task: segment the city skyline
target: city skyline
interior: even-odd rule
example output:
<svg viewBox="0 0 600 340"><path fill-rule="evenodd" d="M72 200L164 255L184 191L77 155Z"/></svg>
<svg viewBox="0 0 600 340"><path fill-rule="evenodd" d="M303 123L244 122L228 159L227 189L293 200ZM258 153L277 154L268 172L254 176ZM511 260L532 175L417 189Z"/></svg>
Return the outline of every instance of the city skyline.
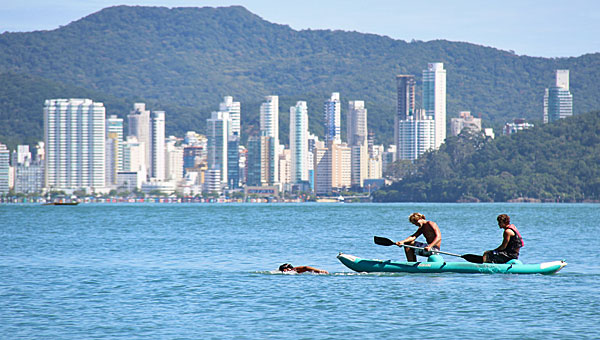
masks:
<svg viewBox="0 0 600 340"><path fill-rule="evenodd" d="M595 37L600 30L600 3L582 0L566 2L552 1L542 3L511 0L500 3L487 3L483 6L475 0L448 2L440 0L429 1L425 3L384 1L377 6L371 6L359 1L335 1L325 2L307 1L299 3L281 3L268 0L256 1L242 0L232 1L140 0L117 2L113 0L100 0L84 2L65 0L48 3L40 0L18 3L2 0L0 15L0 32L24 32L38 30L52 30L70 23L107 7L123 5L178 7L218 7L240 5L270 22L287 25L297 30L308 29L325 29L353 31L382 35L405 41L418 40L427 41L439 39L467 42L514 52L520 55L548 57L567 57L599 52L600 44ZM568 40L570 44L561 44Z"/></svg>

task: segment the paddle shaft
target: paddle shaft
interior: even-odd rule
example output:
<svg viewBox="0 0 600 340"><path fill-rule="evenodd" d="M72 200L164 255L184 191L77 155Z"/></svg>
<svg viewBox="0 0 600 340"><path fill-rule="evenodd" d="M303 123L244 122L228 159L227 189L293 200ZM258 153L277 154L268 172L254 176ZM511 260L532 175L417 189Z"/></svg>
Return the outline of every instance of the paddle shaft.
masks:
<svg viewBox="0 0 600 340"><path fill-rule="evenodd" d="M462 257L462 255L446 252L440 250L434 249L429 250L434 253L439 253L452 256L461 257ZM424 250L424 248L410 245L402 244L402 246L409 248L417 249L421 249Z"/></svg>
<svg viewBox="0 0 600 340"><path fill-rule="evenodd" d="M441 250L432 249L431 252L435 253L439 253L463 258L469 262L478 263L483 263L483 257L479 255L469 254L460 255L447 252L439 251ZM395 245L395 242L387 238L376 236L374 236L374 242L379 245L388 246ZM402 244L402 246L409 248L420 249L425 249L410 245Z"/></svg>

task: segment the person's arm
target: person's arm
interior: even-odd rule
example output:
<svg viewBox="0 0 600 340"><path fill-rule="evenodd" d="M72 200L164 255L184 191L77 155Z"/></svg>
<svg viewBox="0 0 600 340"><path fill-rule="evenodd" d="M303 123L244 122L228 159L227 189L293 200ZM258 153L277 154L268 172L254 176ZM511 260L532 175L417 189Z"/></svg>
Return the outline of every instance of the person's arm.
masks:
<svg viewBox="0 0 600 340"><path fill-rule="evenodd" d="M395 244L400 247L405 243L409 243L415 240L422 234L421 227L419 227L419 228L415 233L401 241L396 242Z"/></svg>
<svg viewBox="0 0 600 340"><path fill-rule="evenodd" d="M501 245L494 250L497 251L501 251L505 249L507 247L511 237L514 236L514 232L513 231L509 229L505 229L503 235L503 241Z"/></svg>
<svg viewBox="0 0 600 340"><path fill-rule="evenodd" d="M308 266L296 266L298 267L294 267L295 271L299 273L310 272L322 274L328 274L330 273L325 270L323 270L316 268Z"/></svg>

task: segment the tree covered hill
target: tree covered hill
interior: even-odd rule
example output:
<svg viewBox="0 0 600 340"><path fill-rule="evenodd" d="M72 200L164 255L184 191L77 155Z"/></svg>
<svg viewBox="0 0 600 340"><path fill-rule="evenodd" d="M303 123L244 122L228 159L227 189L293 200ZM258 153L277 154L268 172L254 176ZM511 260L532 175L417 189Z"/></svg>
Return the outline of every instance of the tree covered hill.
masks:
<svg viewBox="0 0 600 340"><path fill-rule="evenodd" d="M438 151L427 153L417 160L415 164L406 166L404 170L406 177L402 180L373 194L376 201L422 201L445 202L468 201L505 201L532 198L544 201L571 201L600 200L600 111L572 117L507 136L500 136L493 140L484 140L481 136L464 133L456 137L449 137Z"/></svg>
<svg viewBox="0 0 600 340"><path fill-rule="evenodd" d="M167 113L167 134L180 134L191 129L203 132L206 119L226 94L242 102L242 120L246 133L257 130L259 105L265 95L280 95L281 129L282 142L287 143L289 107L299 100L308 101L311 131L322 135L323 103L332 92L340 92L344 111L349 100L365 100L369 113L369 128L374 131L379 142L391 143L396 99L395 74L414 74L418 81L418 98L420 94L421 74L429 62L443 62L447 71L448 117L457 116L459 111L469 110L489 124L500 124L518 117L541 120L543 90L553 83L554 70L560 68L570 69L575 113L586 112L600 108L600 83L594 80L600 77L600 53L571 58L536 58L516 55L510 52L467 43L438 40L429 42L396 40L378 35L326 30L294 30L287 26L268 22L239 6L220 8L179 8L118 6L108 8L54 30L22 33L4 33L0 35L0 74L18 74L22 78L33 77L60 87L84 89L98 95L92 99L115 98L119 101L136 99L146 101L151 109L165 109ZM21 112L18 120L12 119L14 112L0 111L0 119L9 125L3 129L17 130L17 122L41 118L40 106L49 94L66 98L64 93L49 93L33 85L31 93L16 93L16 97L6 95L5 88L0 88L0 96L8 100L5 106ZM41 129L32 128L13 136L19 140L41 139ZM130 111L131 101L127 107L107 107L108 111L123 117ZM18 96L25 96L32 100L21 100Z"/></svg>

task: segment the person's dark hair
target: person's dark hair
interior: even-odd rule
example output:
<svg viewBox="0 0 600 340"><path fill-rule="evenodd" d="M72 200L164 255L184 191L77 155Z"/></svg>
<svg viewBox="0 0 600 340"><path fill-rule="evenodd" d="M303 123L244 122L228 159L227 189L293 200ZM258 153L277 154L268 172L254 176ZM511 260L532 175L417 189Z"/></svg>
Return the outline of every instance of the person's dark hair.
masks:
<svg viewBox="0 0 600 340"><path fill-rule="evenodd" d="M279 271L283 271L287 269L293 269L294 267L289 263L285 263L279 266Z"/></svg>
<svg viewBox="0 0 600 340"><path fill-rule="evenodd" d="M510 217L506 214L500 214L502 215L498 215L497 218L498 223L506 224L506 225L510 224Z"/></svg>

